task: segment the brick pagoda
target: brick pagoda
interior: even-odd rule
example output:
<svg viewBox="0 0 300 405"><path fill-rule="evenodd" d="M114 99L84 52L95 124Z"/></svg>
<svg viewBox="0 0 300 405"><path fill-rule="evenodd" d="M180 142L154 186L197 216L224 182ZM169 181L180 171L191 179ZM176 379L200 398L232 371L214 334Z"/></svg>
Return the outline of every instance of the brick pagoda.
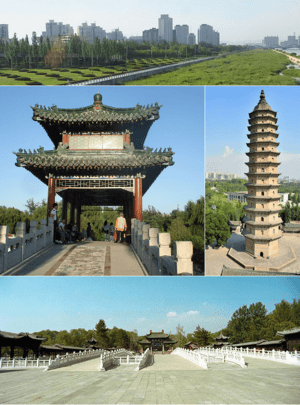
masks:
<svg viewBox="0 0 300 405"><path fill-rule="evenodd" d="M247 155L249 159L248 165L249 171L245 173L248 177L247 190L248 188L247 206L245 206L246 216L244 220L246 227L244 235L246 239L246 252L255 257L266 258L270 258L279 254L279 249L278 242L281 235L281 231L279 227L282 221L278 214L281 209L279 205L280 196L278 192L279 185L277 181L279 174L277 171L279 164L276 160L280 153L276 150L279 144L277 141L278 135L275 131L278 129L276 117L277 113L273 111L266 101L264 92L262 89L259 102L251 113L249 113L249 134L247 135L250 141L247 145L249 148Z"/></svg>

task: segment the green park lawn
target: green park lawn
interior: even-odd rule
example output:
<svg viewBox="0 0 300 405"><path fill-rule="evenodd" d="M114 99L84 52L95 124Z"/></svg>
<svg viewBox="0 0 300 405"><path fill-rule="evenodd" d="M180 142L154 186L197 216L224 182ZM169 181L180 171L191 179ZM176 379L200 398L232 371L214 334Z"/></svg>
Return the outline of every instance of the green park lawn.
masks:
<svg viewBox="0 0 300 405"><path fill-rule="evenodd" d="M83 68L42 69L28 69L24 70L10 69L0 69L0 85L32 85L36 84L49 85L59 85L66 84L68 80L71 82L81 82L85 80L90 80L124 72L145 68L179 62L179 59L175 58L162 59L158 58L156 59L142 59L129 61L126 66L122 66L118 65L116 66L98 67L82 69ZM59 77L50 77L56 75Z"/></svg>
<svg viewBox="0 0 300 405"><path fill-rule="evenodd" d="M292 77L291 71L286 69L286 65L290 63L286 56L269 50L253 50L229 55L224 58L216 59L185 67L172 72L162 74L139 80L126 83L128 85L294 85L295 81ZM279 71L284 72L283 76L278 74ZM293 69L293 73L297 70ZM295 77L299 75L292 75Z"/></svg>

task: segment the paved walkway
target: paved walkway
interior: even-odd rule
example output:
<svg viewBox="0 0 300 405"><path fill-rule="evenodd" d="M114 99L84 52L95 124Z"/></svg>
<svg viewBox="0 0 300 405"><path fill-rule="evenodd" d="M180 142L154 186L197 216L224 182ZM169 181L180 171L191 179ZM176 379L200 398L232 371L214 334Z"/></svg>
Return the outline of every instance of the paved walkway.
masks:
<svg viewBox="0 0 300 405"><path fill-rule="evenodd" d="M158 370L153 365L138 372L134 370L136 366L120 366L104 372L94 371L87 372L71 370L71 367L45 372L40 369L6 370L0 370L0 404L7 404L151 404L276 404L300 404L300 367L290 366L276 362L245 358L249 368L244 369L237 367L229 369L215 368L208 370L198 368L194 370ZM155 355L157 365L159 355Z"/></svg>
<svg viewBox="0 0 300 405"><path fill-rule="evenodd" d="M226 255L232 246L235 250L242 252L245 250L245 239L243 235L235 233L233 233L225 246L215 250L211 248L205 250L205 276L220 276L224 265L229 268L243 270L243 267ZM279 251L281 245L283 252L286 248L286 246L290 246L298 259L280 272L283 273L289 273L300 274L300 234L284 234L282 238L279 241ZM266 262L267 259L261 259L261 263ZM257 264L260 259L256 259ZM276 258L274 258L274 259L276 263Z"/></svg>
<svg viewBox="0 0 300 405"><path fill-rule="evenodd" d="M21 264L7 271L4 275L23 275L27 276L31 275L35 276L39 275L56 276L106 276L110 275L115 276L142 276L147 274L140 262L136 257L129 244L116 244L112 242L84 242L75 244L53 245L51 248L39 253L32 258Z"/></svg>

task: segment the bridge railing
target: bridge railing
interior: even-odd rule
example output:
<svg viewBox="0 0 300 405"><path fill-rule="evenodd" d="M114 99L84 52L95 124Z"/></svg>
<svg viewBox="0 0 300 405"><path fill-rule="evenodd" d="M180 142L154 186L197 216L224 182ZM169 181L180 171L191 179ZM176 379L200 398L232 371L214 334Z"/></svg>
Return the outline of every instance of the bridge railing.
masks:
<svg viewBox="0 0 300 405"><path fill-rule="evenodd" d="M227 347L223 347L218 349L210 348L201 348L197 350L207 354L216 353L224 354L226 362L226 356L228 356L228 359L234 357L230 356L235 353L242 355L244 357L249 357L261 359L265 360L269 360L281 362L288 364L300 365L300 357L297 351L293 353L286 351L282 351L270 350L270 351L263 349L260 350L256 348L251 349L247 348Z"/></svg>
<svg viewBox="0 0 300 405"><path fill-rule="evenodd" d="M53 219L49 218L48 227L46 219L40 219L40 230L36 229L38 224L36 220L30 221L30 229L29 233L26 233L26 224L22 222L18 222L16 226L16 233L15 237L9 236L9 226L0 226L0 274L20 263L44 248L53 244Z"/></svg>
<svg viewBox="0 0 300 405"><path fill-rule="evenodd" d="M0 358L0 369L3 368L35 368L39 367L44 368L48 367L51 362L51 359L29 359L25 358L19 359L10 359Z"/></svg>
<svg viewBox="0 0 300 405"><path fill-rule="evenodd" d="M196 351L192 351L190 350L177 347L171 354L172 355L178 355L192 362L201 367L206 369L208 368L207 361L207 357Z"/></svg>
<svg viewBox="0 0 300 405"><path fill-rule="evenodd" d="M145 352L144 352L142 356L138 356L140 357L140 360L138 366L135 370L138 371L145 367L146 367L148 361L150 356L150 351L148 347Z"/></svg>
<svg viewBox="0 0 300 405"><path fill-rule="evenodd" d="M131 221L131 240L132 246L145 267L149 275L193 275L193 264L192 260L193 250L193 245L191 241L182 241L173 243L173 247L174 255L171 255L171 247L170 249L171 238L169 233L159 233L158 228L150 228L150 225L133 218Z"/></svg>

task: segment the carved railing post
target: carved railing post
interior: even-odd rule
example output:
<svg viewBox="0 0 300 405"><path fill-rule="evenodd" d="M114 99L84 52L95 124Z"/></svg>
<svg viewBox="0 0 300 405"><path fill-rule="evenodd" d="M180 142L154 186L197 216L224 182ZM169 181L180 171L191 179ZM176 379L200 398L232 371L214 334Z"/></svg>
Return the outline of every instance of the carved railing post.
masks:
<svg viewBox="0 0 300 405"><path fill-rule="evenodd" d="M171 256L171 247L170 249L171 238L169 233L158 233L157 239L158 241L158 265L160 274L162 274L162 270L161 259L163 256Z"/></svg>
<svg viewBox="0 0 300 405"><path fill-rule="evenodd" d="M41 219L40 222L40 229L43 235L43 246L42 246L44 249L47 245L47 220L45 219Z"/></svg>
<svg viewBox="0 0 300 405"><path fill-rule="evenodd" d="M26 223L21 222L17 222L16 227L16 236L22 238L21 243L21 254L22 262L25 258L25 251L26 247L25 245L26 241L25 237L26 233Z"/></svg>
<svg viewBox="0 0 300 405"><path fill-rule="evenodd" d="M193 245L191 241L180 241L178 242L174 242L173 247L173 251L174 251L177 274L177 275L184 274L193 274L193 263L191 259L192 259L193 251Z"/></svg>
<svg viewBox="0 0 300 405"><path fill-rule="evenodd" d="M8 240L9 226L0 226L0 259L2 262L0 265L0 273L1 273L7 270L7 262L8 244ZM1 268L1 266L2 267L2 271Z"/></svg>
<svg viewBox="0 0 300 405"><path fill-rule="evenodd" d="M34 234L33 239L34 252L38 251L37 250L37 237L36 239L37 233L37 221L35 220L31 220L30 223L30 233L33 233Z"/></svg>

